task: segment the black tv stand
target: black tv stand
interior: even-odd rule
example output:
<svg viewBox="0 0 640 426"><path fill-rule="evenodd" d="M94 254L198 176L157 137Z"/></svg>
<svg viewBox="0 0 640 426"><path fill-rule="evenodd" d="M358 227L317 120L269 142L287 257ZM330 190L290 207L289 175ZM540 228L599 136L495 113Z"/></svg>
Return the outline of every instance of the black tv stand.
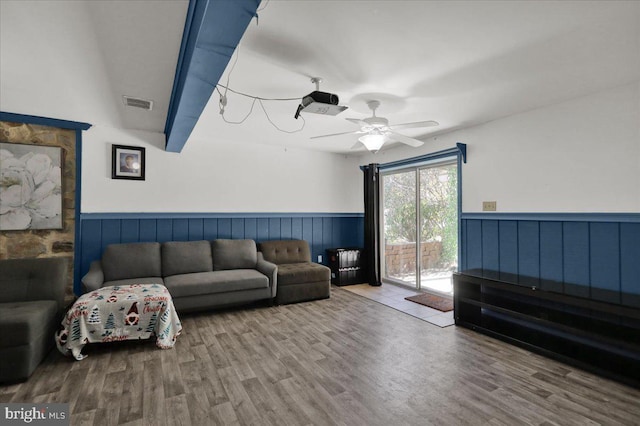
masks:
<svg viewBox="0 0 640 426"><path fill-rule="evenodd" d="M640 309L636 308L543 290L534 286L525 286L512 282L482 277L481 274L454 273L454 315L456 325L463 326L556 359L616 380L640 389Z"/></svg>

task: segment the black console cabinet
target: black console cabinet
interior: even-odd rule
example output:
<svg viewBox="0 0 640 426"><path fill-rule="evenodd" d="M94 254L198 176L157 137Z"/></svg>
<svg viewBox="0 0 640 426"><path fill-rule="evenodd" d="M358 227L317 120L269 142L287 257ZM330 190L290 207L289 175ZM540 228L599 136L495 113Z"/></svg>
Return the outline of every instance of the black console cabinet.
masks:
<svg viewBox="0 0 640 426"><path fill-rule="evenodd" d="M361 262L362 256L362 248L336 248L326 250L328 256L329 266L331 270L331 283L340 286L346 285L363 283L363 270Z"/></svg>
<svg viewBox="0 0 640 426"><path fill-rule="evenodd" d="M597 373L636 387L640 387L640 309L542 290L537 288L457 272L454 276L454 315L456 325L460 325Z"/></svg>

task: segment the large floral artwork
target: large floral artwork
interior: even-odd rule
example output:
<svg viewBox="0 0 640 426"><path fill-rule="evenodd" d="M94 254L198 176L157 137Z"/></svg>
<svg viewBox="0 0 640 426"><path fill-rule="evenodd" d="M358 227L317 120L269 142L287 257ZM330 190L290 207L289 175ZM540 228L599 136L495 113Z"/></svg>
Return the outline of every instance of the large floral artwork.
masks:
<svg viewBox="0 0 640 426"><path fill-rule="evenodd" d="M58 147L4 143L0 143L0 231L36 229L62 229L62 192L61 188L62 176L62 150Z"/></svg>

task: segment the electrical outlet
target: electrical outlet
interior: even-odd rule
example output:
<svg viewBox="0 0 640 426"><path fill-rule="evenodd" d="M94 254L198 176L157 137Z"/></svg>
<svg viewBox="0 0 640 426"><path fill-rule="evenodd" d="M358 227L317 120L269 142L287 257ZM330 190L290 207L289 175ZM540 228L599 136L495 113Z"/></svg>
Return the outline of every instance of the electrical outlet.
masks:
<svg viewBox="0 0 640 426"><path fill-rule="evenodd" d="M483 201L482 208L483 211L496 211L497 207L497 202L495 201Z"/></svg>
<svg viewBox="0 0 640 426"><path fill-rule="evenodd" d="M322 255L318 255L318 263L322 263L323 259Z"/></svg>

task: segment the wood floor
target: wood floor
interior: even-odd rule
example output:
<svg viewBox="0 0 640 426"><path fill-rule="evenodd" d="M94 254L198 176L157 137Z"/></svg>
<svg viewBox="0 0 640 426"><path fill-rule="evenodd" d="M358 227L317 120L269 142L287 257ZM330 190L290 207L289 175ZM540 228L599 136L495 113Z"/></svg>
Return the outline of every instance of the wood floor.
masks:
<svg viewBox="0 0 640 426"><path fill-rule="evenodd" d="M593 375L459 327L441 328L339 288L332 288L332 299L277 307L264 307L195 315L182 315L184 331L173 350L158 350L152 342L127 342L91 346L85 350L89 357L79 363L53 352L26 383L0 387L0 402L69 402L73 425L211 425L311 425L521 425L640 425L640 391Z"/></svg>

